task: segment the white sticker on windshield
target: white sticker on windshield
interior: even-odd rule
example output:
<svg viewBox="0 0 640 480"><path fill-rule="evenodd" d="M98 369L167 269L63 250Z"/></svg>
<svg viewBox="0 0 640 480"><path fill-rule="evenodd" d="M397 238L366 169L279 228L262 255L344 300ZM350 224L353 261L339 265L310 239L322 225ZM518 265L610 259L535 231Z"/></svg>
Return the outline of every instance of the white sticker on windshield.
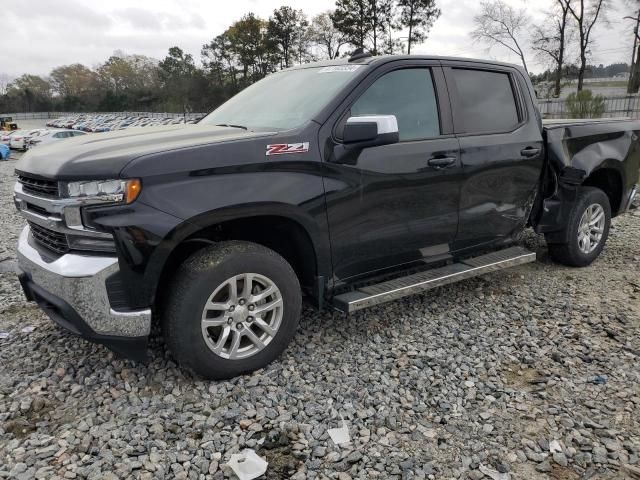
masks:
<svg viewBox="0 0 640 480"><path fill-rule="evenodd" d="M334 66L329 66L319 69L318 73L322 73L343 72L351 72L355 71L363 65L336 65Z"/></svg>

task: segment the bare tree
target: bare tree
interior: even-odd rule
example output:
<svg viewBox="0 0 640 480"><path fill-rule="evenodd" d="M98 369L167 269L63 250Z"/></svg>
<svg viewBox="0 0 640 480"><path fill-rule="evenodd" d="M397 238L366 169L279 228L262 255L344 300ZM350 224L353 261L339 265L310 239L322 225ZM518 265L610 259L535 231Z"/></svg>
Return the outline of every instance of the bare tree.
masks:
<svg viewBox="0 0 640 480"><path fill-rule="evenodd" d="M635 16L625 16L624 19L628 19L634 21L633 33L634 38L630 70L630 74L627 87L627 93L637 93L640 88L640 50L639 46L640 38L639 32L640 24L640 7L635 14ZM640 6L640 1L637 0L633 2L636 6Z"/></svg>
<svg viewBox="0 0 640 480"><path fill-rule="evenodd" d="M309 29L309 33L312 41L319 46L328 59L333 59L339 57L341 47L349 43L344 34L335 28L329 12L325 12L314 17Z"/></svg>
<svg viewBox="0 0 640 480"><path fill-rule="evenodd" d="M12 80L12 77L7 74L3 73L0 73L0 95L3 95L7 93L7 91L8 87Z"/></svg>
<svg viewBox="0 0 640 480"><path fill-rule="evenodd" d="M584 76L587 63L587 57L589 53L589 48L593 41L591 36L592 30L599 18L602 18L601 13L607 0L587 0L588 4L583 0L558 0L566 5L575 21L579 37L580 59L580 65L578 73L578 84L577 91L583 90Z"/></svg>
<svg viewBox="0 0 640 480"><path fill-rule="evenodd" d="M561 0L557 0L556 9L548 14L544 22L534 28L532 43L532 48L542 57L550 57L553 63L555 72L554 79L554 97L560 96L562 71L570 32L568 3Z"/></svg>
<svg viewBox="0 0 640 480"><path fill-rule="evenodd" d="M525 69L528 73L525 57L521 44L525 29L530 22L530 20L524 9L516 9L501 0L490 0L481 2L481 14L474 16L475 29L471 34L472 38L481 41L487 42L490 46L499 45L505 48L519 56Z"/></svg>

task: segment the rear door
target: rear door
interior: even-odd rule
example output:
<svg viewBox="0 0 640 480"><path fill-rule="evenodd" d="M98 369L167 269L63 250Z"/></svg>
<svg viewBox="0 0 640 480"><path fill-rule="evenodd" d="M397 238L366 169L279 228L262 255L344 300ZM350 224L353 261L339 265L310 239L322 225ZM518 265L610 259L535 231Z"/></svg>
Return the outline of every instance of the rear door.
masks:
<svg viewBox="0 0 640 480"><path fill-rule="evenodd" d="M534 198L542 169L543 155L543 141L540 126L530 93L521 73L514 68L464 62L447 61L443 63L452 106L454 129L460 144L461 171L462 181L460 195L459 226L455 244L457 250L507 239L526 223Z"/></svg>
<svg viewBox="0 0 640 480"><path fill-rule="evenodd" d="M449 102L443 75L438 62L417 61L392 62L378 68L364 80L321 130L320 141L324 148L326 172L325 183L327 207L335 280L340 281L382 269L390 268L448 253L455 236L458 222L459 158L458 142L452 131ZM395 144L365 148L349 163L334 163L331 157L333 148L340 143L341 131L348 117L374 114L395 115L398 121L400 142Z"/></svg>

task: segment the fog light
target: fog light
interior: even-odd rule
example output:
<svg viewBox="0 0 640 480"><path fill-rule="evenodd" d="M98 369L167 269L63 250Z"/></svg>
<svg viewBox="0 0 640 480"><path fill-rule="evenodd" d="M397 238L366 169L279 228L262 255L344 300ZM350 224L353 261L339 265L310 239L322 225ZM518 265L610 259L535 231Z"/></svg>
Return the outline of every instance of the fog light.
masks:
<svg viewBox="0 0 640 480"><path fill-rule="evenodd" d="M107 239L99 239L86 237L74 236L69 235L68 238L69 247L73 250L82 250L114 253L116 252L115 243L113 240Z"/></svg>

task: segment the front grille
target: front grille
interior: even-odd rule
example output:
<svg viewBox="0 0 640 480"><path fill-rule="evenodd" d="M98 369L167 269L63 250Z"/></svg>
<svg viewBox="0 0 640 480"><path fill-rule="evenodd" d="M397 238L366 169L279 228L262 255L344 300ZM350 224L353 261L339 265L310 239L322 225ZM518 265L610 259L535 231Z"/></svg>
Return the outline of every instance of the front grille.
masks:
<svg viewBox="0 0 640 480"><path fill-rule="evenodd" d="M32 222L28 222L30 227L31 233L37 243L54 252L60 254L64 254L69 251L69 247L66 235L46 228Z"/></svg>
<svg viewBox="0 0 640 480"><path fill-rule="evenodd" d="M59 197L59 191L58 182L53 180L45 180L32 177L21 173L18 177L19 182L22 184L23 191L40 196L55 197Z"/></svg>

